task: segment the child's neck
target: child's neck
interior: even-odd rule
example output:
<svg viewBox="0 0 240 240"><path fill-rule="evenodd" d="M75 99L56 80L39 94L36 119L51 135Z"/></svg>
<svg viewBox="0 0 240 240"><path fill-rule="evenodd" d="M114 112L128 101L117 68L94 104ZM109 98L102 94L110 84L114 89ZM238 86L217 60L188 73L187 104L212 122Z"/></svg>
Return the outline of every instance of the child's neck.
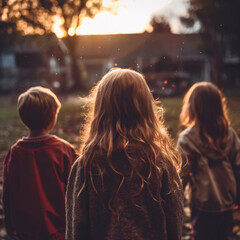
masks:
<svg viewBox="0 0 240 240"><path fill-rule="evenodd" d="M33 137L40 137L48 135L50 131L48 130L44 130L46 129L42 130L29 130L29 132L28 137L32 138Z"/></svg>

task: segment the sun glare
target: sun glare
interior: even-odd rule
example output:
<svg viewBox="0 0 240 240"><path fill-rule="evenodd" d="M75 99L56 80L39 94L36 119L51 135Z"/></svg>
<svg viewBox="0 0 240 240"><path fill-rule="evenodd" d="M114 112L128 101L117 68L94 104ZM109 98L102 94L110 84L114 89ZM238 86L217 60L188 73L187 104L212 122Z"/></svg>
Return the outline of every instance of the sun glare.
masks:
<svg viewBox="0 0 240 240"><path fill-rule="evenodd" d="M53 31L56 35L58 38L63 38L65 35L64 31L61 26L62 26L63 22L63 18L62 20L59 16L55 16L54 22L55 20L55 22L53 26Z"/></svg>
<svg viewBox="0 0 240 240"><path fill-rule="evenodd" d="M102 3L102 4L104 7L108 7L111 3L111 0L103 0Z"/></svg>
<svg viewBox="0 0 240 240"><path fill-rule="evenodd" d="M119 0L118 7L114 13L103 11L99 12L94 18L84 18L82 21L80 26L76 27L71 27L68 31L68 35L72 36L76 34L77 35L105 34L135 33L140 33L150 29L149 24L153 12L160 9L171 0L163 0L159 1L153 0ZM54 25L53 30L59 38L63 37L66 35L61 27L63 19L57 17ZM111 3L111 0L103 0L103 5L108 7Z"/></svg>
<svg viewBox="0 0 240 240"><path fill-rule="evenodd" d="M75 30L72 26L68 31L68 33L71 37L72 36L75 34Z"/></svg>
<svg viewBox="0 0 240 240"><path fill-rule="evenodd" d="M135 24L129 24L129 22L127 18L120 11L118 15L114 15L108 12L100 12L94 19L86 18L83 20L82 25L77 28L76 30L76 34L78 35L99 34L109 34L128 33L141 31L144 30L138 27L137 26L137 29Z"/></svg>

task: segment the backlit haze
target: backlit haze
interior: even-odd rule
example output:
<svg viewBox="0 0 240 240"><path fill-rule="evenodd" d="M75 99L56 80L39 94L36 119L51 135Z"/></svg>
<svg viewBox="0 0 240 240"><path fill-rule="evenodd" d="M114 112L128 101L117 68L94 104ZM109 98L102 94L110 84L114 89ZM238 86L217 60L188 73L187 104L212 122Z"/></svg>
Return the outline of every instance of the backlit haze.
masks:
<svg viewBox="0 0 240 240"><path fill-rule="evenodd" d="M68 33L70 36L75 35L106 34L134 33L141 33L145 31L152 31L151 27L149 23L152 17L156 15L163 15L167 18L171 25L172 30L174 33L178 33L182 31L182 27L178 19L178 15L184 15L186 11L186 7L183 2L185 0L119 0L115 7L113 12L102 11L97 14L93 19L89 18L84 18L81 25L77 27L73 27L69 29ZM56 17L56 21L54 27L53 25L53 30L59 38L64 37L64 33L61 29L62 20ZM107 7L111 5L111 0L103 0L103 5Z"/></svg>

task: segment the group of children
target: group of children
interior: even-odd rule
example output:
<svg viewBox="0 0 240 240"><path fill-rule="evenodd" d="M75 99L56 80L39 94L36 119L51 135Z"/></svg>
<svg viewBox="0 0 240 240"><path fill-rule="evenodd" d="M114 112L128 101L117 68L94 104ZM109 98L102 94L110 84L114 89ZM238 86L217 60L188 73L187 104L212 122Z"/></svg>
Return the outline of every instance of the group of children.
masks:
<svg viewBox="0 0 240 240"><path fill-rule="evenodd" d="M187 128L179 136L176 148L168 134L163 122L158 102L153 97L144 77L138 72L128 69L113 68L102 78L90 93L91 104L89 108L88 119L84 127L83 142L79 156L71 144L50 133L55 124L61 104L54 93L44 87L32 87L18 97L18 110L21 121L28 129L29 134L16 142L10 149L4 161L3 190L3 204L6 230L11 239L28 240L152 240L181 240L184 210L183 190L189 185L190 193L191 221L193 229L193 240L232 240L233 207L240 203L240 141L235 131L230 127L224 98L218 88L208 81L194 84L185 95L179 121Z"/></svg>

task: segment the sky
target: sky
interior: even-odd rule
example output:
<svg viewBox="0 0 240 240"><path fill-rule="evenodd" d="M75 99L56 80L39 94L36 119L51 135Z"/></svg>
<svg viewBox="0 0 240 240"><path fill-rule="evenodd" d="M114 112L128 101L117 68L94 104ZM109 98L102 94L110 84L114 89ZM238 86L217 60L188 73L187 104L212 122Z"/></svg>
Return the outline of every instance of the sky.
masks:
<svg viewBox="0 0 240 240"><path fill-rule="evenodd" d="M186 29L180 22L179 17L179 16L183 16L187 14L187 6L186 0L169 0L163 7L153 12L152 14L156 14L165 15L168 19L171 25L172 31L175 33L179 33L187 30Z"/></svg>
<svg viewBox="0 0 240 240"><path fill-rule="evenodd" d="M96 15L93 19L89 18L85 18L80 26L76 30L76 31L72 28L70 28L68 34L71 35L78 34L76 35L87 34L107 34L130 33L140 33L146 31L146 30L151 31L151 28L149 23L152 17L160 14L166 16L171 25L172 31L175 33L180 33L183 29L178 19L178 15L184 15L186 12L186 4L183 2L186 0L118 0L118 7L116 10L116 14L108 12L103 12L103 11ZM55 26L55 31L58 36L61 37L61 31L58 31L58 26ZM103 0L103 5L108 6L111 0Z"/></svg>

